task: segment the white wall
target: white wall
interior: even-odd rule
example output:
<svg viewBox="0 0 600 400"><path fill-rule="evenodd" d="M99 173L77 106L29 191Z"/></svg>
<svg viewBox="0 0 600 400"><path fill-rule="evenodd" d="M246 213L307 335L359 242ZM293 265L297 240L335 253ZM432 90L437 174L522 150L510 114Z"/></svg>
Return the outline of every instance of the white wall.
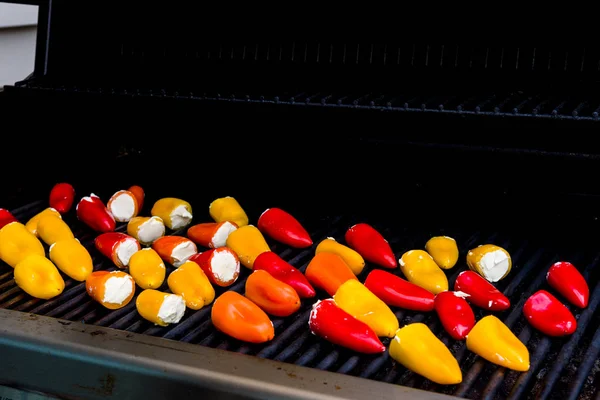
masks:
<svg viewBox="0 0 600 400"><path fill-rule="evenodd" d="M8 84L12 84L27 77L33 70L34 63L37 16L37 6L20 5L4 3L0 2L0 87Z"/></svg>

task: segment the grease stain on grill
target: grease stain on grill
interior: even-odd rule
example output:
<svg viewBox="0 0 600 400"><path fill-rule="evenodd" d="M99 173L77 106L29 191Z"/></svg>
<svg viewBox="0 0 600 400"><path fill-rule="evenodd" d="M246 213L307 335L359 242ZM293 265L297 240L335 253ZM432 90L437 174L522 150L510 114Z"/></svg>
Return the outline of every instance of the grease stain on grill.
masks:
<svg viewBox="0 0 600 400"><path fill-rule="evenodd" d="M71 324L71 322L67 321L62 321L58 320L60 321L56 321L60 324L64 326L72 325Z"/></svg>
<svg viewBox="0 0 600 400"><path fill-rule="evenodd" d="M77 387L76 388L85 390L100 396L107 397L112 396L115 386L116 379L114 375L109 373L99 379L100 385L99 387L86 386L77 384L73 386Z"/></svg>
<svg viewBox="0 0 600 400"><path fill-rule="evenodd" d="M106 332L98 330L96 331L94 331L89 334L92 336L92 337L100 335L106 335Z"/></svg>

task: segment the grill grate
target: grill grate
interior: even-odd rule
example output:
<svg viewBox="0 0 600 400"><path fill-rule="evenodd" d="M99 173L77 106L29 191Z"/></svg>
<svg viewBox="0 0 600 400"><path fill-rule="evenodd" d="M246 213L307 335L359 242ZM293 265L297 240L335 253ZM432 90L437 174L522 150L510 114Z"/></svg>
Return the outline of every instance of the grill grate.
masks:
<svg viewBox="0 0 600 400"><path fill-rule="evenodd" d="M88 298L83 284L67 278L64 293L56 299L43 301L29 297L13 284L11 267L0 265L0 308L4 308L171 339L331 371L468 398L548 398L589 399L599 395L597 387L600 347L600 312L596 312L600 301L600 285L598 269L600 254L589 249L557 254L555 250L543 248L529 241L498 233L479 232L472 234L458 231L438 230L435 234L447 234L455 237L462 251L460 261L464 259L466 250L478 244L492 242L507 248L513 256L513 273L497 285L511 300L513 306L505 312L498 314L528 347L531 355L531 370L524 374L508 371L483 360L466 350L464 343L452 340L444 331L434 313L426 314L394 309L402 325L417 321L426 323L451 350L458 360L463 371L463 382L459 385L446 387L434 384L394 363L385 351L383 355L364 356L338 348L310 334L307 323L311 302L305 302L299 312L287 318L274 318L275 340L265 345L249 345L227 337L215 330L210 321L210 307L195 312L188 310L183 320L178 324L167 327L158 327L140 318L135 309L135 298L128 306L116 311L106 310ZM528 296L545 285L546 268L559 258L571 257L570 261L584 267L584 275L590 284L591 296L589 307L582 311L571 307L578 320L578 328L573 336L563 339L551 339L533 330L525 321L521 312L523 304ZM354 217L339 216L318 221L307 221L306 225L316 243L329 236L342 240L345 229L358 220ZM379 225L399 257L405 251L422 245L432 233L386 228ZM83 244L91 251L96 269L115 269L112 265L93 249L94 236L77 221L73 214L64 217ZM272 250L303 271L314 253L314 249L295 250L270 242ZM24 222L45 207L45 202L39 201L15 210L14 215ZM447 273L451 286L459 272L466 269L463 260ZM243 291L248 271L244 269L238 282L227 290ZM360 277L362 282L371 269L367 267ZM474 309L478 319L484 315L480 310ZM116 230L123 231L126 225L122 224ZM218 287L217 296L224 290Z"/></svg>

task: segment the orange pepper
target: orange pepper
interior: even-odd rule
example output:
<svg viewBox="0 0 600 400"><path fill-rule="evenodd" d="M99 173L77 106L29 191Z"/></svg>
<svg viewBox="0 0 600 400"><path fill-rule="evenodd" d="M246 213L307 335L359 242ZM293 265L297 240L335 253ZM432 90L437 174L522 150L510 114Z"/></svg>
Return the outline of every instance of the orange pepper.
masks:
<svg viewBox="0 0 600 400"><path fill-rule="evenodd" d="M89 275L86 280L86 290L90 297L108 309L114 310L119 309L127 305L133 299L135 292L135 281L130 275L122 271L96 271Z"/></svg>
<svg viewBox="0 0 600 400"><path fill-rule="evenodd" d="M267 314L257 305L247 298L234 291L226 291L214 301L211 312L211 319L215 328L227 335L239 340L251 343L263 343L272 340L275 334L273 325Z"/></svg>
<svg viewBox="0 0 600 400"><path fill-rule="evenodd" d="M306 270L305 274L310 283L319 288L326 291L332 297L342 284L351 279L358 280L351 269L339 255L332 253L317 253L310 262Z"/></svg>
<svg viewBox="0 0 600 400"><path fill-rule="evenodd" d="M255 270L247 279L245 287L245 296L252 301L269 314L280 317L287 317L300 309L301 302L298 293L289 285L276 279L265 270Z"/></svg>

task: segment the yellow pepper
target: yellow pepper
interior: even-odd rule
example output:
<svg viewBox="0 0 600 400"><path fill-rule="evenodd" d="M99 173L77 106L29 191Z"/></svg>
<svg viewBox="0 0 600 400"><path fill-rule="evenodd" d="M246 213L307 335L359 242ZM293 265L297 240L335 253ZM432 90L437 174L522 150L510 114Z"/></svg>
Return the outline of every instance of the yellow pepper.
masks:
<svg viewBox="0 0 600 400"><path fill-rule="evenodd" d="M64 273L73 279L81 282L86 280L89 275L93 272L93 260L87 249L77 239L73 238L60 240L51 245L49 251L49 256L52 262Z"/></svg>
<svg viewBox="0 0 600 400"><path fill-rule="evenodd" d="M33 297L46 300L53 298L61 294L65 288L65 283L56 266L50 260L43 256L36 254L30 254L16 265L14 269L14 280L18 287Z"/></svg>
<svg viewBox="0 0 600 400"><path fill-rule="evenodd" d="M192 209L191 204L179 198L163 198L155 202L151 210L151 215L162 219L162 221L166 227L172 230L178 230L190 224L193 218Z"/></svg>
<svg viewBox="0 0 600 400"><path fill-rule="evenodd" d="M508 275L512 266L512 262L510 254L504 249L498 246L490 244L485 244L469 251L466 258L468 267L482 276L490 282L495 282L499 281Z"/></svg>
<svg viewBox="0 0 600 400"><path fill-rule="evenodd" d="M402 255L399 261L400 267L403 273L410 282L427 290L435 294L448 290L448 281L444 272L440 269L431 256L426 252L422 250L410 250Z"/></svg>
<svg viewBox="0 0 600 400"><path fill-rule="evenodd" d="M29 232L37 236L38 223L42 217L49 215L55 216L59 218L62 218L61 214L53 208L47 208L42 211L34 216L27 222L25 226Z"/></svg>
<svg viewBox="0 0 600 400"><path fill-rule="evenodd" d="M193 310L197 310L211 303L215 297L215 291L209 279L197 263L191 261L187 261L169 275L167 282L170 290L174 293L182 296L185 301L187 307Z"/></svg>
<svg viewBox="0 0 600 400"><path fill-rule="evenodd" d="M396 361L411 371L420 375L433 382L443 385L450 385L457 384L462 382L462 373L459 365L456 359L449 350L433 333L428 326L422 323L412 323L398 330L390 344L389 351L390 356Z"/></svg>
<svg viewBox="0 0 600 400"><path fill-rule="evenodd" d="M157 289L163 284L166 274L166 268L164 262L156 251L151 248L144 248L132 255L129 262L129 272L139 287L143 289Z"/></svg>
<svg viewBox="0 0 600 400"><path fill-rule="evenodd" d="M230 233L226 241L226 246L232 249L237 254L240 261L243 265L252 270L255 259L261 254L270 250L270 248L259 229L252 225L245 225Z"/></svg>
<svg viewBox="0 0 600 400"><path fill-rule="evenodd" d="M0 259L5 262L13 268L23 259L30 254L36 254L43 257L45 256L45 250L39 239L26 228L26 226L18 222L13 222L4 226L0 231Z"/></svg>
<svg viewBox="0 0 600 400"><path fill-rule="evenodd" d="M217 199L212 202L209 207L209 213L215 222L221 222L228 221L236 223L240 227L248 225L249 220L244 210L235 198L229 196Z"/></svg>
<svg viewBox="0 0 600 400"><path fill-rule="evenodd" d="M342 284L338 289L333 297L336 305L357 319L368 325L379 337L394 337L395 334L399 327L399 321L395 315L388 306L361 283L357 280L351 279Z"/></svg>
<svg viewBox="0 0 600 400"><path fill-rule="evenodd" d="M362 271L365 265L365 260L356 250L337 242L334 238L328 237L319 243L315 250L315 254L323 252L336 254L342 258L355 275L359 275Z"/></svg>
<svg viewBox="0 0 600 400"><path fill-rule="evenodd" d="M170 324L177 323L184 317L186 306L184 299L180 295L161 292L154 289L146 289L139 294L136 300L136 308L138 312L143 318L160 326L167 326Z"/></svg>
<svg viewBox="0 0 600 400"><path fill-rule="evenodd" d="M455 239L447 236L436 236L438 237L433 237L425 244L425 249L431 256L438 266L443 269L449 269L455 266L458 260L459 252Z"/></svg>
<svg viewBox="0 0 600 400"><path fill-rule="evenodd" d="M511 331L503 322L493 315L488 315L477 322L467 337L466 344L468 349L488 361L512 370L523 372L528 371L530 367L530 363L529 352L527 348Z"/></svg>
<svg viewBox="0 0 600 400"><path fill-rule="evenodd" d="M38 237L44 241L47 245L51 245L61 240L70 239L74 239L74 236L69 226L59 217L47 214L40 219L37 226L37 231Z"/></svg>

